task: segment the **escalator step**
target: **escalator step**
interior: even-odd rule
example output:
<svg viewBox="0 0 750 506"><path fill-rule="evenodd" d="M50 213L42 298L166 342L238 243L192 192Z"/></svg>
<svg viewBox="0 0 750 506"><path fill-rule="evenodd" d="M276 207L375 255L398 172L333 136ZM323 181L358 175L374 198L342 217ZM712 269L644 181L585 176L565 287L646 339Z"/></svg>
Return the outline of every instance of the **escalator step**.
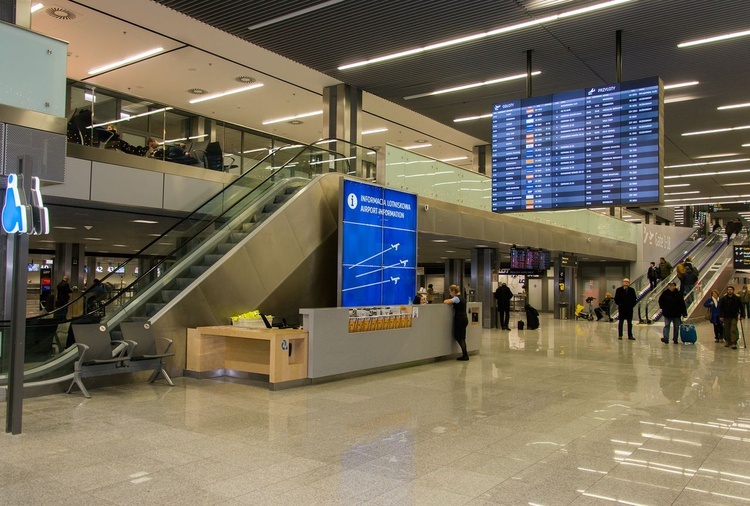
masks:
<svg viewBox="0 0 750 506"><path fill-rule="evenodd" d="M224 256L221 254L209 254L204 257L204 261L203 262L205 266L210 266L214 264L222 258Z"/></svg>
<svg viewBox="0 0 750 506"><path fill-rule="evenodd" d="M204 273L209 269L209 266L196 266L194 265L190 267L190 272L192 276L193 274L196 278L198 277Z"/></svg>
<svg viewBox="0 0 750 506"><path fill-rule="evenodd" d="M217 252L222 254L223 255L227 253L232 249L234 248L235 244L229 243L222 243L217 246Z"/></svg>
<svg viewBox="0 0 750 506"><path fill-rule="evenodd" d="M151 316L155 315L155 314L166 306L166 303L146 303L146 316Z"/></svg>
<svg viewBox="0 0 750 506"><path fill-rule="evenodd" d="M190 284L192 284L195 279L196 278L186 278L182 277L176 279L175 284L176 289L182 290L187 288Z"/></svg>
<svg viewBox="0 0 750 506"><path fill-rule="evenodd" d="M273 203L275 204L279 204L283 203L286 199L286 195L282 194L283 195L277 195L274 199Z"/></svg>
<svg viewBox="0 0 750 506"><path fill-rule="evenodd" d="M295 187L289 187L285 189L285 195L292 195L297 192L297 190L301 187L297 186L293 186Z"/></svg>
<svg viewBox="0 0 750 506"><path fill-rule="evenodd" d="M270 214L276 211L276 209L280 206L277 204L266 204L263 208L263 213L266 214Z"/></svg>
<svg viewBox="0 0 750 506"><path fill-rule="evenodd" d="M168 290L166 289L161 291L161 296L162 302L168 303L169 302L176 297L183 291L181 290Z"/></svg>
<svg viewBox="0 0 750 506"><path fill-rule="evenodd" d="M234 243L238 243L244 239L247 235L246 233L236 232L234 232L229 235L229 242Z"/></svg>

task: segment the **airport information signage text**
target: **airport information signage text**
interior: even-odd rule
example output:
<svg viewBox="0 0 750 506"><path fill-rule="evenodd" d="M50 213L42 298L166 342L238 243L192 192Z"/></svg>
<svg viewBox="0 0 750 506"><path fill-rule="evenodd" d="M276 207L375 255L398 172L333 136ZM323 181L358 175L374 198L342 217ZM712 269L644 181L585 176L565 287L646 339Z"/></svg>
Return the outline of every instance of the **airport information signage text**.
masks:
<svg viewBox="0 0 750 506"><path fill-rule="evenodd" d="M736 269L750 269L750 245L733 245L733 267Z"/></svg>
<svg viewBox="0 0 750 506"><path fill-rule="evenodd" d="M343 180L341 221L339 230L340 258L340 305L344 307L379 306L410 304L416 292L417 212L417 195L350 180Z"/></svg>
<svg viewBox="0 0 750 506"><path fill-rule="evenodd" d="M492 210L496 212L645 204L660 202L662 134L661 130L662 104L659 77L644 79L495 104L492 115Z"/></svg>

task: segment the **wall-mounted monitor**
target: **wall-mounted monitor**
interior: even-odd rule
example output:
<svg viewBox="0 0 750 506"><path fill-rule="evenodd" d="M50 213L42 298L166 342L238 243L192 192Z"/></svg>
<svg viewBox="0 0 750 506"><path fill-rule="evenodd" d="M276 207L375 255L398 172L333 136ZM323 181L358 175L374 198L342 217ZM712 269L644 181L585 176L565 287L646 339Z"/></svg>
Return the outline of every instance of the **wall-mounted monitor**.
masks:
<svg viewBox="0 0 750 506"><path fill-rule="evenodd" d="M548 270L551 265L551 255L550 251L539 249L512 247L510 251L510 269L513 271L541 271Z"/></svg>
<svg viewBox="0 0 750 506"><path fill-rule="evenodd" d="M658 77L644 79L494 104L492 116L492 210L496 212L613 206L630 206L659 203L662 195L663 181L663 85Z"/></svg>

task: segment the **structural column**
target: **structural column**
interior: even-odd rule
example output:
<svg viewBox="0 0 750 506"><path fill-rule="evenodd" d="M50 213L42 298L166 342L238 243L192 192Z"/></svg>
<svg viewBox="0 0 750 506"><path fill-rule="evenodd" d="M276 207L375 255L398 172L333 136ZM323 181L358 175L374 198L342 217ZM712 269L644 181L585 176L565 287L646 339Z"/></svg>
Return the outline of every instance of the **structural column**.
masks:
<svg viewBox="0 0 750 506"><path fill-rule="evenodd" d="M488 144L484 145L473 146L473 168L476 172L490 176L492 175L491 160L492 152L491 145Z"/></svg>
<svg viewBox="0 0 750 506"><path fill-rule="evenodd" d="M447 259L445 262L445 280L444 285L445 295L447 298L449 291L449 286L453 284L457 285L465 297L469 294L463 293L466 288L464 285L464 277L465 261L462 259Z"/></svg>
<svg viewBox="0 0 750 506"><path fill-rule="evenodd" d="M350 163L357 161L357 166L352 168L360 178L365 176L361 161L363 152L357 146L361 144L362 91L349 85L341 84L327 87L323 90L323 103L324 117L323 132L325 137L331 139L339 139L346 142L335 142L322 147L343 154L347 157L353 157Z"/></svg>
<svg viewBox="0 0 750 506"><path fill-rule="evenodd" d="M56 245L55 258L53 272L53 290L66 274L70 277L69 282L72 288L77 287L79 291L83 291L84 287L85 245L76 243L64 243ZM96 277L94 272L89 272L89 285L94 276Z"/></svg>
<svg viewBox="0 0 750 506"><path fill-rule="evenodd" d="M482 324L483 328L492 328L492 323L493 303L492 305L493 295L492 286L493 268L495 264L495 250L488 248L477 248L472 250L471 271L471 289L474 290L474 301L482 303L482 308L483 320Z"/></svg>

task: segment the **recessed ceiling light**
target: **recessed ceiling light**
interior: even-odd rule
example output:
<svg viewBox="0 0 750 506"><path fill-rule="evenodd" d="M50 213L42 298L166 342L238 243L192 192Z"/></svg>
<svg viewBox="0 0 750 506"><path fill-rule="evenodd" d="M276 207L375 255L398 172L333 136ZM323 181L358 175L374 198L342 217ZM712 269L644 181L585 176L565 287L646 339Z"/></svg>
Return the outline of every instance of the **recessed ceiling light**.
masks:
<svg viewBox="0 0 750 506"><path fill-rule="evenodd" d="M699 39L678 44L677 47L680 48L688 47L696 45L720 41L735 38L746 36L750 35L750 30L746 30L737 32L701 39Z"/></svg>
<svg viewBox="0 0 750 506"><path fill-rule="evenodd" d="M314 116L323 114L322 110L315 111L296 115L277 119L269 120L262 122L263 125L265 125L283 122L287 122L296 119Z"/></svg>
<svg viewBox="0 0 750 506"><path fill-rule="evenodd" d="M414 48L345 65L339 66L337 70L343 70L360 67L376 63L387 61L398 58L409 56L477 40L496 35L504 34L523 29L550 23L554 21L610 7L629 2L631 0L611 0L606 2L547 16L541 17L528 21L495 29L490 31L473 34L428 45L421 47Z"/></svg>
<svg viewBox="0 0 750 506"><path fill-rule="evenodd" d="M739 130L750 129L750 125L745 125L743 126L733 127L717 129L701 131L689 132L681 134L683 136L687 136L707 134L726 132Z"/></svg>
<svg viewBox="0 0 750 506"><path fill-rule="evenodd" d="M739 153L721 153L723 154L706 155L695 157L697 159L704 159L717 158L729 156L736 156L741 154Z"/></svg>
<svg viewBox="0 0 750 506"><path fill-rule="evenodd" d="M250 76L244 75L235 78L236 81L241 83L250 84L256 82L256 79Z"/></svg>
<svg viewBox="0 0 750 506"><path fill-rule="evenodd" d="M697 166L712 165L721 164L734 163L750 161L750 158L740 158L742 159L726 160L715 161L707 162L696 163L673 165L665 166L664 169L671 168L694 167Z"/></svg>
<svg viewBox="0 0 750 506"><path fill-rule="evenodd" d="M128 247L128 245L120 244L113 244L113 246L118 247Z"/></svg>
<svg viewBox="0 0 750 506"><path fill-rule="evenodd" d="M735 104L717 107L717 110L723 110L739 108L750 107L750 101L749 103L745 103Z"/></svg>
<svg viewBox="0 0 750 506"><path fill-rule="evenodd" d="M98 67L89 71L88 74L91 75L97 74L123 66L132 63L148 58L164 51L163 47L157 47L135 55Z"/></svg>
<svg viewBox="0 0 750 506"><path fill-rule="evenodd" d="M423 144L428 143L428 140L424 139L416 139L418 140L413 141L418 144Z"/></svg>
<svg viewBox="0 0 750 506"><path fill-rule="evenodd" d="M95 241L99 241L103 240L101 238L89 237L85 237L82 239L86 240Z"/></svg>
<svg viewBox="0 0 750 506"><path fill-rule="evenodd" d="M519 79L526 78L528 74L524 73L511 76L475 83L437 90L437 91L404 97L404 100L409 100L419 98L466 90L500 83ZM541 74L541 71L534 71L530 74L533 76Z"/></svg>
<svg viewBox="0 0 750 506"><path fill-rule="evenodd" d="M196 95L204 95L209 92L208 91L204 89L200 88L192 88L187 90L188 93Z"/></svg>
<svg viewBox="0 0 750 506"><path fill-rule="evenodd" d="M54 226L52 227L56 229L67 230L75 230L76 228L77 227L65 226Z"/></svg>
<svg viewBox="0 0 750 506"><path fill-rule="evenodd" d="M439 243L447 243L448 241L449 240L438 239L434 239L436 240L432 240L432 242Z"/></svg>
<svg viewBox="0 0 750 506"><path fill-rule="evenodd" d="M157 224L160 222L156 221L140 219L135 219L137 220L131 220L132 223L152 224Z"/></svg>
<svg viewBox="0 0 750 506"><path fill-rule="evenodd" d="M193 99L189 101L190 104L194 104L211 100L234 94L259 88L265 85L262 83L257 83L250 85L225 91L203 96L199 98Z"/></svg>
<svg viewBox="0 0 750 506"><path fill-rule="evenodd" d="M483 244L479 244L474 247L481 248L487 248L491 246Z"/></svg>
<svg viewBox="0 0 750 506"><path fill-rule="evenodd" d="M688 81L690 82L685 82L666 85L665 83L664 88L665 90L679 88L685 87L694 86L699 84L699 81Z"/></svg>
<svg viewBox="0 0 750 506"><path fill-rule="evenodd" d="M381 128L377 128L370 130L363 131L362 130L361 135L365 135L369 134L385 132L388 131L388 128L383 127Z"/></svg>
<svg viewBox="0 0 750 506"><path fill-rule="evenodd" d="M329 0L319 4L308 7L286 14L249 26L247 30L255 30L261 28L299 16L313 12L342 2L345 0Z"/></svg>
<svg viewBox="0 0 750 506"><path fill-rule="evenodd" d="M445 250L446 253L454 253L457 251L453 250Z"/></svg>
<svg viewBox="0 0 750 506"><path fill-rule="evenodd" d="M158 234L152 233L153 234L148 234L148 236L155 237L161 237L162 234Z"/></svg>
<svg viewBox="0 0 750 506"><path fill-rule="evenodd" d="M303 124L303 121L296 119L288 122L289 124L294 125L299 125Z"/></svg>
<svg viewBox="0 0 750 506"><path fill-rule="evenodd" d="M431 147L433 145L430 143L425 143L423 144L418 144L411 146L406 146L402 147L402 149L411 150L415 149Z"/></svg>
<svg viewBox="0 0 750 506"><path fill-rule="evenodd" d="M44 8L44 5L41 3L36 3L31 6L30 11L32 14Z"/></svg>
<svg viewBox="0 0 750 506"><path fill-rule="evenodd" d="M489 113L489 114L457 118L452 121L457 122L461 122L477 120L482 119L491 118L493 113Z"/></svg>

